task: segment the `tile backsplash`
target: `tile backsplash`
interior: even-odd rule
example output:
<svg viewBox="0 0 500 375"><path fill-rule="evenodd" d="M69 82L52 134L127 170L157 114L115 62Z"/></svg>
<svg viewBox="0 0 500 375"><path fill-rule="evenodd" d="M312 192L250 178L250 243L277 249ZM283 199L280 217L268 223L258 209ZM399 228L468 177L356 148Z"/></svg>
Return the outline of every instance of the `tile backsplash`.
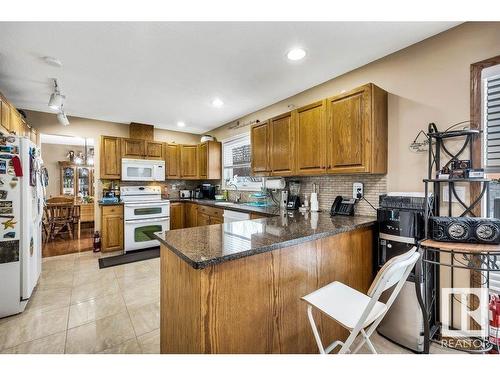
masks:
<svg viewBox="0 0 500 375"><path fill-rule="evenodd" d="M378 207L379 195L387 192L387 186L386 175L326 175L328 176L298 177L284 178L287 182L287 189L289 181L301 181L301 187L300 193L302 202L307 194L308 198L313 189L313 183L317 183L318 191L319 205L321 210L329 210L336 196L352 197L352 184L355 182L361 182L364 186L364 196L374 207ZM194 180L168 180L163 183L120 182L121 186L142 185L161 185L164 191L172 198L178 198L178 190L183 189L191 190L205 181ZM356 215L364 215L375 216L376 212L363 199L356 204ZM241 201L251 201L256 200L250 196L254 192L244 191L230 191L230 200L235 200L237 195L241 194ZM220 185L222 181L208 181L215 185ZM279 201L280 197L280 193L275 193L274 196Z"/></svg>
<svg viewBox="0 0 500 375"><path fill-rule="evenodd" d="M386 175L329 175L325 176L303 177L296 177L284 178L287 182L287 189L289 181L301 181L301 187L300 194L302 203L306 194L309 200L310 195L313 190L313 183L317 183L319 204L321 210L329 210L336 196L340 195L348 198L352 197L352 186L354 182L361 182L364 186L364 196L374 207L378 208L379 195L387 192L387 188ZM357 203L355 213L358 215L364 215L375 216L376 212L366 201L362 200ZM231 190L229 199L234 200L237 194L241 194L242 201L250 201L255 200L250 196L253 192L243 191L236 192ZM279 201L281 195L275 192L274 196Z"/></svg>
<svg viewBox="0 0 500 375"><path fill-rule="evenodd" d="M329 210L336 196L340 195L347 198L352 198L352 186L354 182L359 182L363 183L364 193L365 198L376 208L378 207L379 195L387 192L387 184L386 175L329 175L325 176L303 177L287 178L287 184L290 180L302 182L300 192L302 202L306 194L309 198L310 194L313 190L313 183L317 183L318 193L319 206L321 210ZM362 200L356 204L355 215L364 215L375 216L376 212L366 201Z"/></svg>

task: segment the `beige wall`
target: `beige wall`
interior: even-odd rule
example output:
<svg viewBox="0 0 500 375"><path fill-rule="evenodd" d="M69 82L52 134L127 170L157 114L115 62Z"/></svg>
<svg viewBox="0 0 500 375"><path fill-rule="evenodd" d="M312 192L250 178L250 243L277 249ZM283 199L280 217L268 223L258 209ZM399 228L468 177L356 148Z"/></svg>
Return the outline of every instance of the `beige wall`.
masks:
<svg viewBox="0 0 500 375"><path fill-rule="evenodd" d="M500 22L482 23L475 23L464 24L381 59L256 112L244 116L240 121L244 123L258 119L262 121L274 116L288 111L288 105L302 106L323 98L337 94L369 82L373 82L389 92L389 144L387 185L388 191L423 191L422 181L426 173L427 154L415 154L407 148L420 129L426 129L429 122L435 122L442 131L451 124L469 119L469 96L470 64L500 54ZM249 131L248 127L231 130L230 126L235 125L236 121L209 132L220 140L239 133Z"/></svg>
<svg viewBox="0 0 500 375"><path fill-rule="evenodd" d="M84 147L72 145L73 146L42 143L41 149L45 167L47 168L49 179L49 184L46 189L47 197L56 196L61 194L60 187L60 172L59 161L68 161L66 156L70 150L74 150L76 155L80 152L84 153Z"/></svg>

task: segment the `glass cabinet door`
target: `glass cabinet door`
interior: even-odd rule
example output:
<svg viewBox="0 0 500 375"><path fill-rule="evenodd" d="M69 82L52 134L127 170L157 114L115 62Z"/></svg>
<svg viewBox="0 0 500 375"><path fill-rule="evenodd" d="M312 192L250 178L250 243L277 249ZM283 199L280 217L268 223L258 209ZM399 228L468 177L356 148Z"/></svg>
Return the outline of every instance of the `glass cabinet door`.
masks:
<svg viewBox="0 0 500 375"><path fill-rule="evenodd" d="M65 167L62 169L61 178L62 194L65 195L74 195L75 193L75 169L72 167Z"/></svg>
<svg viewBox="0 0 500 375"><path fill-rule="evenodd" d="M86 167L78 167L77 169L78 177L77 175L78 181L78 196L81 197L90 196L91 194L91 183L92 185L91 176L91 172L90 168Z"/></svg>

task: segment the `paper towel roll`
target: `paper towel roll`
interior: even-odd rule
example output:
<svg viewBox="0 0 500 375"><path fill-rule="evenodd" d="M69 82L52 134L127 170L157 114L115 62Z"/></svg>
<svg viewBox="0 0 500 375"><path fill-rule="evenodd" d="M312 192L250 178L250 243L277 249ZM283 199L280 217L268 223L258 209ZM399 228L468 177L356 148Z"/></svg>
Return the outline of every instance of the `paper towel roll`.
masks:
<svg viewBox="0 0 500 375"><path fill-rule="evenodd" d="M311 192L310 205L310 210L314 212L320 211L319 210L319 204L318 200L317 193L313 192L312 194Z"/></svg>

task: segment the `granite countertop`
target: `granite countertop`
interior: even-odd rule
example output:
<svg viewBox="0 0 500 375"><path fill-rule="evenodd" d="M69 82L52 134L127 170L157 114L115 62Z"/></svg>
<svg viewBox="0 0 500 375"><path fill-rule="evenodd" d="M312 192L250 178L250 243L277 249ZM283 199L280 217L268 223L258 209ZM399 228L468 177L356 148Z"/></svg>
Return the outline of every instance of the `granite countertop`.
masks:
<svg viewBox="0 0 500 375"><path fill-rule="evenodd" d="M342 216L330 217L328 212L311 213L311 212L304 213L297 211L283 211L273 217L204 226L160 232L154 234L160 241L195 269L201 269L211 265L306 242L373 225L377 222L375 217L361 216L350 217Z"/></svg>
<svg viewBox="0 0 500 375"><path fill-rule="evenodd" d="M249 213L257 213L262 215L273 216L278 215L280 211L279 206L258 207L260 206L251 206L241 203L225 204L224 205L225 201L221 201L202 199L190 199L172 198L167 199L171 202L183 202L194 203L207 206L216 207L221 209L225 209L235 211Z"/></svg>

